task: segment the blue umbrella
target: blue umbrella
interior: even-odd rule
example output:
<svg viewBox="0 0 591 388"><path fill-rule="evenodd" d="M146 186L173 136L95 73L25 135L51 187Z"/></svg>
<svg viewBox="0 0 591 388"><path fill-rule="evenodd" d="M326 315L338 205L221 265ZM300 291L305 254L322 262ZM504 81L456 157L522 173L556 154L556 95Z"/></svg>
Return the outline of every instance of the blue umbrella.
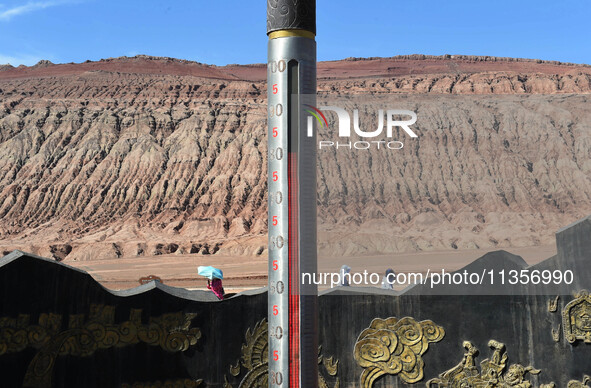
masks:
<svg viewBox="0 0 591 388"><path fill-rule="evenodd" d="M207 278L212 279L214 278L223 279L223 274L222 270L219 269L211 266L199 266L198 269L198 274Z"/></svg>

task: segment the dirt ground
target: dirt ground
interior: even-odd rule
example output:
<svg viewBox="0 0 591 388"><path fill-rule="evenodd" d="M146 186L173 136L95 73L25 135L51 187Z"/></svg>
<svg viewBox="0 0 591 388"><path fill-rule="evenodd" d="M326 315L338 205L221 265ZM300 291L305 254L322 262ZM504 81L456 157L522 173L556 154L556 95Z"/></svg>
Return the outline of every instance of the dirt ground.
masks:
<svg viewBox="0 0 591 388"><path fill-rule="evenodd" d="M224 288L228 291L235 292L262 287L267 284L267 257L236 257L184 255L160 255L148 257L140 257L78 262L74 261L66 263L88 272L105 287L111 289L125 289L138 286L140 277L151 275L159 276L164 283L171 286L195 289L205 289L206 280L197 275L197 267L201 265L211 265L222 269L224 273ZM388 267L398 272L421 272L459 269L485 254L488 250L451 250L377 256L355 257L319 257L318 262L318 272L338 272L343 263L352 267L352 273L367 271L383 274ZM512 253L522 256L528 264L533 265L556 254L556 246L539 246L533 247L506 249Z"/></svg>

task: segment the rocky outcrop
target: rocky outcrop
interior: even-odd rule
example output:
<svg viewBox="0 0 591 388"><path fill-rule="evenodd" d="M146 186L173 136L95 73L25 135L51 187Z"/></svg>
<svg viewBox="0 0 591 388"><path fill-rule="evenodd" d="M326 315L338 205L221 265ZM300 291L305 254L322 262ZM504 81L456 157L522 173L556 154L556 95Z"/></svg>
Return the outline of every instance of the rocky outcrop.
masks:
<svg viewBox="0 0 591 388"><path fill-rule="evenodd" d="M54 65L51 61L47 60L39 60L38 63L33 66L34 68L45 67L46 67Z"/></svg>

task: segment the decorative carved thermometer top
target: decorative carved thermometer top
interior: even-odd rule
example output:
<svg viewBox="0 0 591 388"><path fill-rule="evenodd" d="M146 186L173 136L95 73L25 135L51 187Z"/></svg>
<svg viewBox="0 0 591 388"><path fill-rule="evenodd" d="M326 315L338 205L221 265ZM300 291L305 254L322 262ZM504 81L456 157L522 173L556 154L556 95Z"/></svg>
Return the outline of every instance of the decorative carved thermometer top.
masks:
<svg viewBox="0 0 591 388"><path fill-rule="evenodd" d="M316 34L316 9L315 0L267 0L267 34L275 31L284 30L305 30Z"/></svg>

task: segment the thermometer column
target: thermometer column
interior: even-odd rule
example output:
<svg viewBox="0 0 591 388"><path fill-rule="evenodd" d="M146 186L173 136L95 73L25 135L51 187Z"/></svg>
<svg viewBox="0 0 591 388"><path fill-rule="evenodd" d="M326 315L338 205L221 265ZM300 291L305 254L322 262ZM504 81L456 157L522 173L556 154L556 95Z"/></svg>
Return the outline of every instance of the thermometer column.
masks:
<svg viewBox="0 0 591 388"><path fill-rule="evenodd" d="M314 388L318 386L317 292L316 285L302 285L302 273L315 273L317 269L316 210L316 133L307 134L305 105L315 106L316 80L315 1L281 0L268 0L267 6L268 62L267 72L268 88L268 122L269 254L269 388Z"/></svg>

